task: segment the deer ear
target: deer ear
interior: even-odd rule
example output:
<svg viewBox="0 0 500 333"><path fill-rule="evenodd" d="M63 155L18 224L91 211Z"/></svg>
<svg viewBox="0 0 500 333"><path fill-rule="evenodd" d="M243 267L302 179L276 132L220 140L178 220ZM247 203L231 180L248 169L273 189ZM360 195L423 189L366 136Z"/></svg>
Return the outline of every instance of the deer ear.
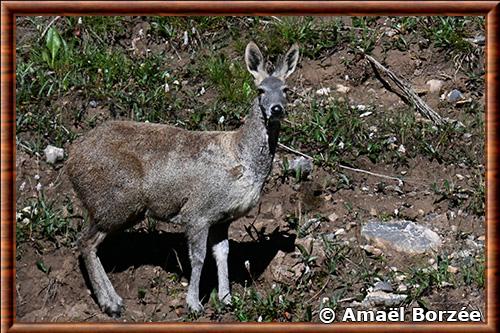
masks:
<svg viewBox="0 0 500 333"><path fill-rule="evenodd" d="M251 73L255 80L255 85L259 85L268 75L264 68L264 59L258 47L254 42L250 42L246 47L245 56L245 60L247 67L248 71Z"/></svg>
<svg viewBox="0 0 500 333"><path fill-rule="evenodd" d="M299 49L298 44L294 44L289 50L283 58L281 63L276 69L272 75L284 81L287 78L294 72L299 58Z"/></svg>

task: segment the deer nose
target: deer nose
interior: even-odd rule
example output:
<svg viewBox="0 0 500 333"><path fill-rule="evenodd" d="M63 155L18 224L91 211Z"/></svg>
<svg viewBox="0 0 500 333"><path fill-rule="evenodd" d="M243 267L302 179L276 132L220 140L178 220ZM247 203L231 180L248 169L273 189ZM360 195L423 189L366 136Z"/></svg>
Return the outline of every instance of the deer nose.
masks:
<svg viewBox="0 0 500 333"><path fill-rule="evenodd" d="M282 106L278 104L279 105L275 105L271 107L271 114L274 116L278 116L283 114L283 108Z"/></svg>

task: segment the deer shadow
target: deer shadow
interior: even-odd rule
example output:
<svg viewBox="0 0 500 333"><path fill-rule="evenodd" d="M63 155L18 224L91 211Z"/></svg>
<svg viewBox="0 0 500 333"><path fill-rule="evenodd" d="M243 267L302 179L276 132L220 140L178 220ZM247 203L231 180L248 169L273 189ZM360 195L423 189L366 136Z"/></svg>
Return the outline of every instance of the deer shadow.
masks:
<svg viewBox="0 0 500 333"><path fill-rule="evenodd" d="M110 235L101 245L97 253L106 272L122 272L132 267L139 267L144 265L161 266L165 271L177 274L181 277L185 277L189 279L191 271L187 242L183 233L131 231ZM229 240L228 270L230 282L248 286L260 277L280 250L287 253L294 251L296 235L281 231L277 228L272 232L267 234L262 229L251 241L239 241ZM200 297L205 303L209 298L210 292L217 287L217 273L216 264L208 248L200 283ZM84 266L80 260L80 268L84 274L86 284L90 287L90 283Z"/></svg>

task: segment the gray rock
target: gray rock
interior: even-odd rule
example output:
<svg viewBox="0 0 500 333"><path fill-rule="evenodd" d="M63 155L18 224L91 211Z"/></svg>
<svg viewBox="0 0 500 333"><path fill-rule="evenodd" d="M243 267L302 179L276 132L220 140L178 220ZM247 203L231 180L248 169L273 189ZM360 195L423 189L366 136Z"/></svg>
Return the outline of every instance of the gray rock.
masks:
<svg viewBox="0 0 500 333"><path fill-rule="evenodd" d="M64 158L64 149L49 145L44 149L44 153L46 157L46 161L49 163L54 164L56 161L61 160Z"/></svg>
<svg viewBox="0 0 500 333"><path fill-rule="evenodd" d="M377 291L369 292L366 296L361 303L362 306L369 308L378 307L378 306L387 307L396 306L402 303L407 297L407 295L388 293L384 291Z"/></svg>
<svg viewBox="0 0 500 333"><path fill-rule="evenodd" d="M289 163L289 170L294 173L298 172L300 169L301 177L303 178L312 173L313 167L313 161L310 159L301 156L293 160Z"/></svg>
<svg viewBox="0 0 500 333"><path fill-rule="evenodd" d="M390 283L385 281L379 281L375 283L373 287L373 291L377 291L392 292L393 290L393 289Z"/></svg>
<svg viewBox="0 0 500 333"><path fill-rule="evenodd" d="M399 252L404 252L410 254L420 254L437 250L441 245L441 239L438 234L428 228L422 226L410 221L402 220L392 220L388 222L384 222L377 220L372 220L362 227L361 234L364 238L371 242L376 246L382 248L395 250Z"/></svg>
<svg viewBox="0 0 500 333"><path fill-rule="evenodd" d="M449 102L456 102L463 99L464 97L462 93L458 90L456 89L454 89L448 93L447 97L446 97Z"/></svg>
<svg viewBox="0 0 500 333"><path fill-rule="evenodd" d="M480 35L476 36L473 40L473 42L479 45L485 45L485 36L483 35Z"/></svg>

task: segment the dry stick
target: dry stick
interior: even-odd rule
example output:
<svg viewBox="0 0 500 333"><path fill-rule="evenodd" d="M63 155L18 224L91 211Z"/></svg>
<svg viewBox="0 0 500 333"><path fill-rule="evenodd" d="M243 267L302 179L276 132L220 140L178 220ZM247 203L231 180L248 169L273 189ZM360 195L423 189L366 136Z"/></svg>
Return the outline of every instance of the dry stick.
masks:
<svg viewBox="0 0 500 333"><path fill-rule="evenodd" d="M394 180L398 181L398 183L400 186L403 182L403 180L399 178L376 173L361 169L354 168L339 164L339 167L345 169L352 171L363 173L382 178ZM281 143L278 143L278 146L286 150L309 159L313 160L313 157L291 148Z"/></svg>
<svg viewBox="0 0 500 333"><path fill-rule="evenodd" d="M51 20L42 33L38 40L39 43L40 41L44 36L47 32L51 26L52 25L62 16L56 16L55 18Z"/></svg>
<svg viewBox="0 0 500 333"><path fill-rule="evenodd" d="M436 124L440 126L449 121L444 119L424 102L407 83L397 77L396 74L385 67L372 57L365 54L366 59L369 61L378 77L389 90L395 93L406 102L414 106L422 115L431 120ZM396 89L387 81L383 78L380 72L384 73L400 90Z"/></svg>
<svg viewBox="0 0 500 333"><path fill-rule="evenodd" d="M352 171L359 172L387 179L396 180L400 186L402 185L403 181L402 179L396 177L375 173L365 170L354 168L349 167L344 165L339 164L339 167Z"/></svg>

